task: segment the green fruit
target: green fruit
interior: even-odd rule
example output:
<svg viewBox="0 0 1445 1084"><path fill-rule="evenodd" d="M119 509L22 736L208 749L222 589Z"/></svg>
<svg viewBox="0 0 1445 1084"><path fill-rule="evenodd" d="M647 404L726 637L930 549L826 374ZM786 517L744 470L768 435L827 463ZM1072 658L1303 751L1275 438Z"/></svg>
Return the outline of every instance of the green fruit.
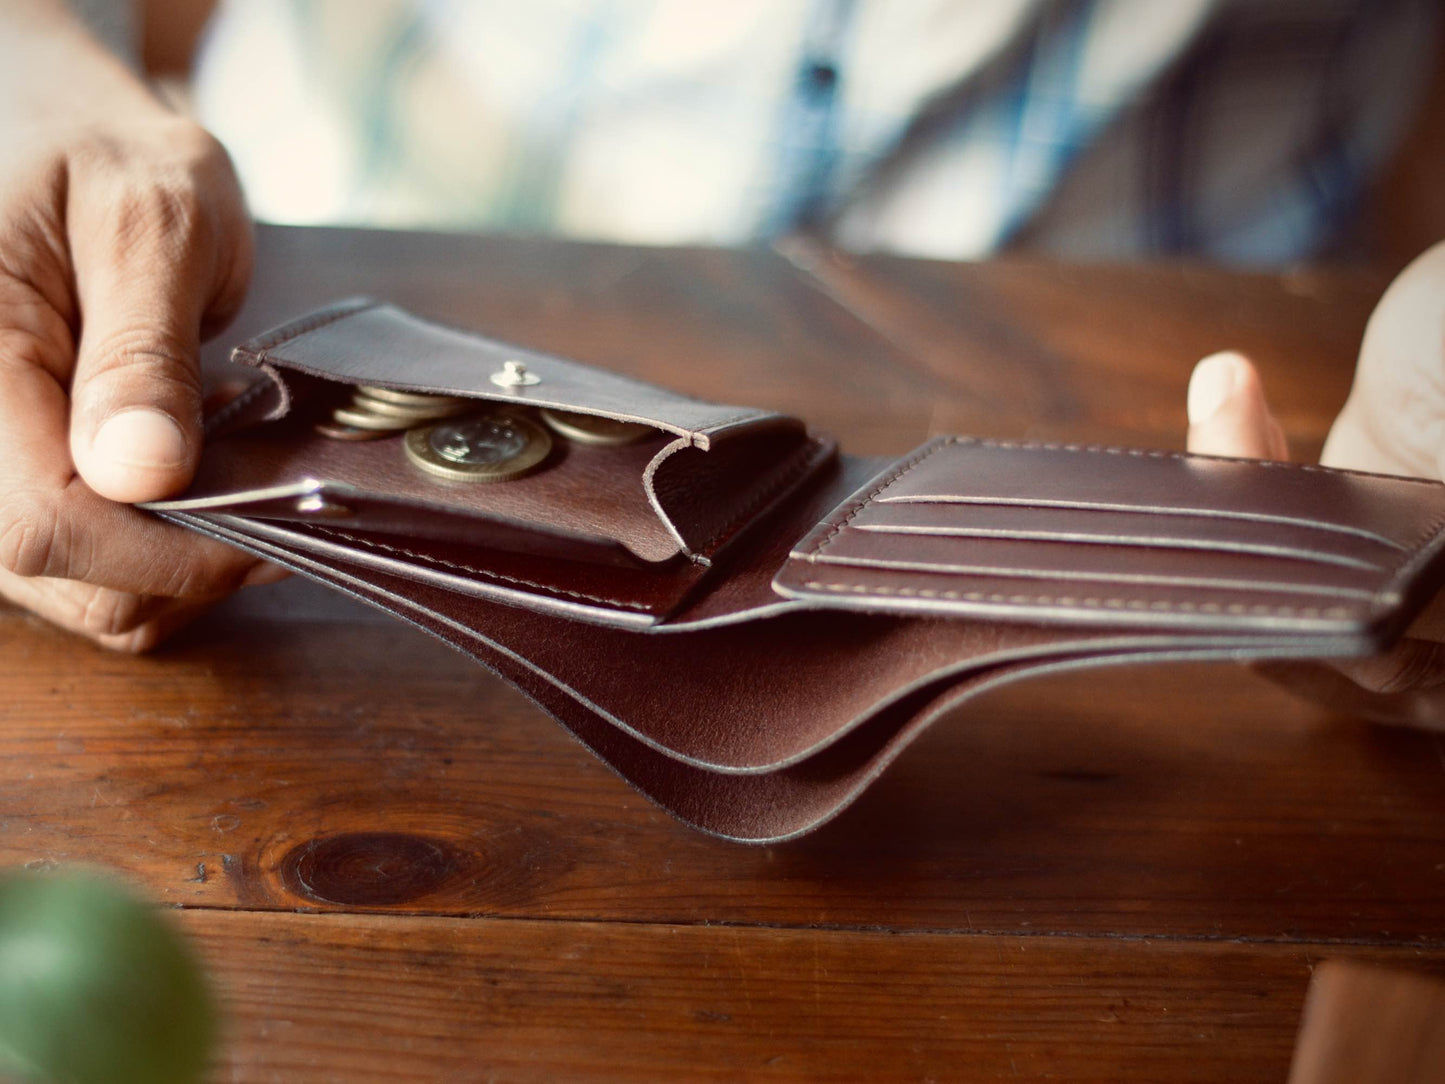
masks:
<svg viewBox="0 0 1445 1084"><path fill-rule="evenodd" d="M203 1078L215 1029L210 995L200 969L187 944L154 907L140 901L109 880L89 874L0 874L0 1072L60 1084L188 1084Z"/></svg>

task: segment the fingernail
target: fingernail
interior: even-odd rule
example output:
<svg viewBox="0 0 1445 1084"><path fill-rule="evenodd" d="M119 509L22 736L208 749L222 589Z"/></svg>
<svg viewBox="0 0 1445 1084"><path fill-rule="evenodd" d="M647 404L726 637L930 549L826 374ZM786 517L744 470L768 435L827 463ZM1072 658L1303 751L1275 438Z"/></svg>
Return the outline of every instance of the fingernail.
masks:
<svg viewBox="0 0 1445 1084"><path fill-rule="evenodd" d="M184 433L170 416L150 408L133 408L111 416L100 427L92 443L92 450L95 458L106 464L147 469L171 469L185 464L189 456L189 447Z"/></svg>
<svg viewBox="0 0 1445 1084"><path fill-rule="evenodd" d="M290 574L289 570L281 566L267 562L262 562L250 569L242 580L240 586L247 587L276 583L287 578Z"/></svg>
<svg viewBox="0 0 1445 1084"><path fill-rule="evenodd" d="M1238 362L1237 355L1232 352L1220 352L1204 358L1196 365L1189 384L1187 396L1187 413L1190 424L1195 425L1208 421L1220 410L1233 394L1237 384Z"/></svg>

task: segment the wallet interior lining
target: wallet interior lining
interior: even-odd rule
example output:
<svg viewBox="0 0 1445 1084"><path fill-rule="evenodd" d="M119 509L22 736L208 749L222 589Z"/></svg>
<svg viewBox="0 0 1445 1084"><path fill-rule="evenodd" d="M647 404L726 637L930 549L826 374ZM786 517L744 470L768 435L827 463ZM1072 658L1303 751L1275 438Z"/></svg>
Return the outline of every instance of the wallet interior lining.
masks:
<svg viewBox="0 0 1445 1084"><path fill-rule="evenodd" d="M600 447L556 441L549 459L531 474L500 483L453 482L428 475L407 460L400 435L364 442L333 441L310 430L314 420L304 412L242 432L216 438L214 444L226 446L204 459L186 499L194 502L231 494L239 507L257 492L314 482L319 490L334 487L338 503L355 514L358 528L367 526L357 501L371 500L409 509L423 521L429 512L443 513L461 522L456 529L483 545L487 540L486 521L525 525L530 531L575 539L583 550L587 540L618 543L644 561L665 561L677 554L677 543L653 510L642 484L644 470L669 439L663 434L623 447ZM304 522L316 519L291 505L272 510L271 517ZM468 536L465 520L473 521Z"/></svg>

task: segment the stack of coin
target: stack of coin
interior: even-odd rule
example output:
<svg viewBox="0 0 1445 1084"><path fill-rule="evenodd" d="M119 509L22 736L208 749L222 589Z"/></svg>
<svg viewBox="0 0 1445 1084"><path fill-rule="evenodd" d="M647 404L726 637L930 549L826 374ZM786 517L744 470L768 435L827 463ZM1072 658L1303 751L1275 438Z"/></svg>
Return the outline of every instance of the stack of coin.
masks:
<svg viewBox="0 0 1445 1084"><path fill-rule="evenodd" d="M653 427L643 424L616 420L601 416L544 408L539 411L540 418L556 433L578 443L600 446L617 446L631 444L658 433Z"/></svg>
<svg viewBox="0 0 1445 1084"><path fill-rule="evenodd" d="M477 408L478 404L466 398L403 391L377 386L362 385L355 388L349 401L334 408L328 418L315 426L317 432L331 439L357 441L378 439L441 419L455 416Z"/></svg>

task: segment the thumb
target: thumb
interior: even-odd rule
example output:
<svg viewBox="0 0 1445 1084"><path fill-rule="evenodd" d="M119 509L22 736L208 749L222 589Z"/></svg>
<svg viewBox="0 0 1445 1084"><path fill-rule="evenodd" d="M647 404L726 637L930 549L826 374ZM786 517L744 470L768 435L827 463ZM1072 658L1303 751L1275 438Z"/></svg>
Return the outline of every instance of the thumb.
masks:
<svg viewBox="0 0 1445 1084"><path fill-rule="evenodd" d="M123 342L107 341L104 347L82 355L77 365L71 441L73 459L80 475L95 493L114 501L130 503L159 499L183 490L191 478L200 446L199 388L194 349L170 327L128 332Z"/></svg>
<svg viewBox="0 0 1445 1084"><path fill-rule="evenodd" d="M1228 351L1207 356L1196 365L1189 386L1187 400L1189 424L1187 448L1192 453L1222 456L1283 460L1288 459L1288 448L1281 427L1269 410L1258 373L1248 359L1236 352Z"/></svg>
<svg viewBox="0 0 1445 1084"><path fill-rule="evenodd" d="M210 284L207 268L186 238L164 237L162 226L145 230L120 232L76 246L76 279L81 301L82 327L71 391L71 454L78 473L95 492L111 500L129 503L163 498L184 489L192 476L201 446L201 388L198 359L201 321ZM138 231L151 243L133 243Z"/></svg>

